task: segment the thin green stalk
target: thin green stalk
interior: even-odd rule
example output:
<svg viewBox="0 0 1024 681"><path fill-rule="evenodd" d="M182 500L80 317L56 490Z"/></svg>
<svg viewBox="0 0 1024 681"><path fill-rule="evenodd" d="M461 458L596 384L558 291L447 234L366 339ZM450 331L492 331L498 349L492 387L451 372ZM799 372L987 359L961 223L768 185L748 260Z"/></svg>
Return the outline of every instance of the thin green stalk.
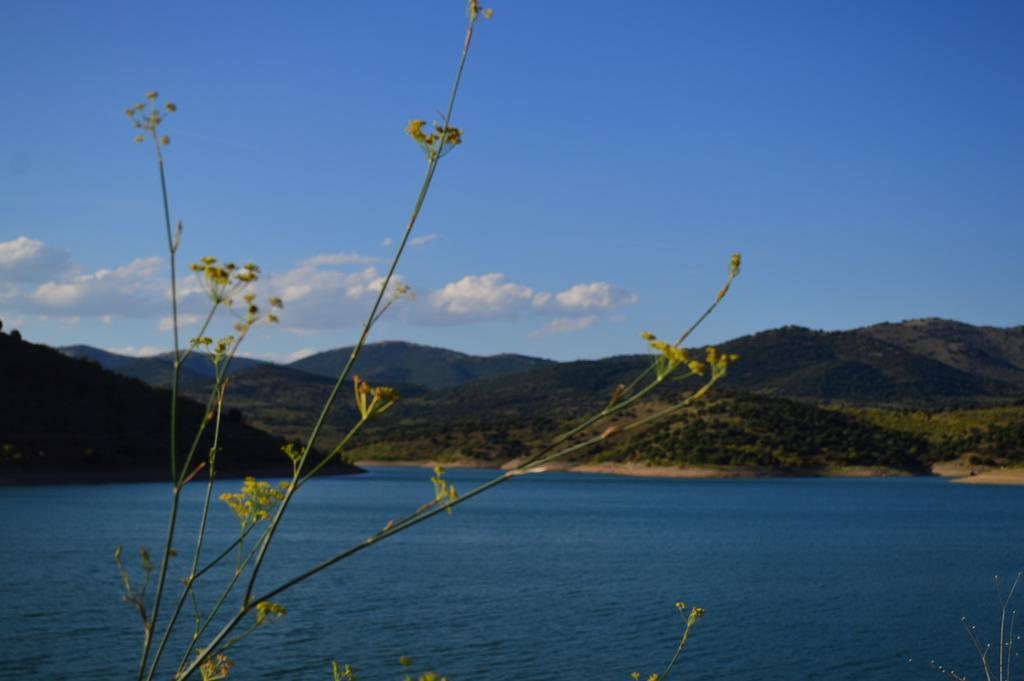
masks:
<svg viewBox="0 0 1024 681"><path fill-rule="evenodd" d="M180 373L180 352L177 301L176 274L176 259L177 243L171 225L168 194L163 159L159 140L154 129L152 133L157 155L170 266L172 318L174 353L171 393L170 426L170 451L171 481L177 480L177 456L176 429L178 392ZM178 487L176 483L173 491L168 529L160 570L153 608L149 622L145 629L143 649L136 681L141 681L145 670L152 641L152 634L158 618L173 541L178 505Z"/></svg>
<svg viewBox="0 0 1024 681"><path fill-rule="evenodd" d="M184 653L178 667L178 672L184 667L196 644L203 634L209 627L215 617L232 591L239 578L244 571L245 567L252 559L255 554L256 549L255 545L250 551L249 555L237 566L231 579L223 592L197 631Z"/></svg>
<svg viewBox="0 0 1024 681"><path fill-rule="evenodd" d="M198 338L204 335L216 312L219 306L219 303L214 303L207 315L200 329L193 338ZM184 363L193 352L195 348L194 345L192 345L181 355L181 363Z"/></svg>
<svg viewBox="0 0 1024 681"><path fill-rule="evenodd" d="M145 626L143 652L137 676L138 680L143 678L147 661L153 633L157 618L166 575L175 528L180 489L176 485L172 491L171 512L169 518L164 550L153 607L150 617Z"/></svg>
<svg viewBox="0 0 1024 681"><path fill-rule="evenodd" d="M347 444L358 432L367 421L367 419L361 419L331 451L328 455L324 456L320 462L297 482L297 486L301 486L311 478L331 460L342 451Z"/></svg>
<svg viewBox="0 0 1024 681"><path fill-rule="evenodd" d="M442 134L438 151L429 157L427 170L405 230L380 289L364 325L360 337L321 411L304 448L290 487L287 492L272 520L269 532L264 540L252 569L243 600L247 602L251 597L259 572L280 521L287 509L306 461L315 444L324 423L337 397L364 345L391 281L410 237L428 193L437 165L445 150L445 135ZM454 108L472 37L475 18L471 16L444 118L444 127L448 127Z"/></svg>
<svg viewBox="0 0 1024 681"><path fill-rule="evenodd" d="M154 655L146 681L153 679L164 650L182 609L187 593L192 592L192 584L198 565L204 538L213 485L215 478L214 460L219 442L224 392L226 381L221 386L216 405L215 423L209 468L208 484L206 488L192 564L188 580L174 610ZM212 310L206 322L212 317ZM218 383L220 378L218 371Z"/></svg>
<svg viewBox="0 0 1024 681"><path fill-rule="evenodd" d="M686 621L684 632L676 651L665 670L662 674L658 677L659 681L665 681L677 662L683 651L689 636L691 629L699 617L692 612L690 616Z"/></svg>
<svg viewBox="0 0 1024 681"><path fill-rule="evenodd" d="M238 348L248 333L248 327L240 335L223 361L223 367L217 370L214 386L211 391L211 395L207 402L204 417L198 429L184 462L179 480L179 485L183 481L198 448L199 441L206 428L209 421L205 415L210 413L218 394L223 390L226 385L227 377L230 367Z"/></svg>

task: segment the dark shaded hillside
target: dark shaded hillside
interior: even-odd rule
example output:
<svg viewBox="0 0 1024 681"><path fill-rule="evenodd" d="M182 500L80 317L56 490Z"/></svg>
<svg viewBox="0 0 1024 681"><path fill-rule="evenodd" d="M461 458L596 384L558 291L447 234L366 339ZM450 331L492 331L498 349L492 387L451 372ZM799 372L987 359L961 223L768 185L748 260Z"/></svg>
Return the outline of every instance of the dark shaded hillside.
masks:
<svg viewBox="0 0 1024 681"><path fill-rule="evenodd" d="M105 370L93 362L73 359L45 346L35 345L0 333L0 463L0 479L34 481L86 481L169 478L167 438L170 394ZM283 441L229 416L222 425L222 451L218 457L218 468L225 476L260 471L291 471L279 449ZM179 404L180 423L179 440L188 442L205 411L199 403L186 400ZM209 447L208 439L199 446L203 456Z"/></svg>
<svg viewBox="0 0 1024 681"><path fill-rule="evenodd" d="M375 383L414 385L426 388L443 388L485 378L510 375L554 363L549 360L510 354L487 356L473 356L449 350L396 341L367 344L357 362L354 372ZM339 375L351 353L352 348L341 348L316 354L290 364L291 368L333 378Z"/></svg>

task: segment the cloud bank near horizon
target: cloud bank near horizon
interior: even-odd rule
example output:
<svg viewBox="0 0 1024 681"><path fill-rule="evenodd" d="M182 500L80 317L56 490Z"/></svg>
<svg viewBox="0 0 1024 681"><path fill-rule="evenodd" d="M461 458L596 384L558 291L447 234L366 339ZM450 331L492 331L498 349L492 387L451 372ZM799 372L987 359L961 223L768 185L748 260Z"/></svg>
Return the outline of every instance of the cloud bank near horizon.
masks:
<svg viewBox="0 0 1024 681"><path fill-rule="evenodd" d="M69 253L24 235L0 244L0 311L76 323L81 318L97 318L107 324L119 318L151 319L155 330L168 331L172 325L167 313L170 298L166 262L160 257L137 257L117 266L85 273ZM502 321L518 321L536 328L523 334L533 338L582 330L610 318L610 313L638 302L638 295L604 281L576 283L559 292L542 291L524 283L509 280L503 272L467 275L438 287L395 302L393 318L412 325L439 327ZM360 325L384 281L379 257L344 252L314 254L283 271L265 272L253 291L263 298L278 295L286 305L280 315L282 325L294 334L307 335ZM195 279L179 271L179 320L185 329L199 322L208 308L208 300ZM392 287L407 283L399 276L394 277ZM435 239L437 235L426 235L423 244Z"/></svg>

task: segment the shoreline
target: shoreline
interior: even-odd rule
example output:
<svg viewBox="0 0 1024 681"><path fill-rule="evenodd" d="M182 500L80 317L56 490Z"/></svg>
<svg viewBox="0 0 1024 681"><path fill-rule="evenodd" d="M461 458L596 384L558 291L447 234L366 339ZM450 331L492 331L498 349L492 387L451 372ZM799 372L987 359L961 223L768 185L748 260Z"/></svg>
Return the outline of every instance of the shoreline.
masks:
<svg viewBox="0 0 1024 681"><path fill-rule="evenodd" d="M897 469L878 467L840 467L824 469L780 470L753 468L737 468L706 466L652 466L641 463L620 463L608 462L598 463L552 462L533 472L564 472L585 473L631 477L693 479L743 479L791 477L821 477L854 478L911 477L915 474ZM509 461L498 467L491 463L471 460L442 461L432 460L396 460L365 459L354 462L358 467L399 467L430 468L439 465L447 469L475 469L488 468L508 471L517 464L518 460Z"/></svg>
<svg viewBox="0 0 1024 681"><path fill-rule="evenodd" d="M920 473L877 467L841 467L822 469L789 470L703 466L653 466L642 463L627 463L607 462L598 463L552 462L534 472L554 471L647 478L704 479L762 479L786 477L853 478L873 478L935 476L956 484L1001 485L1024 486L1024 467L989 467L971 466L963 462L944 462L933 465L930 472ZM25 471L6 471L0 474L0 486L74 485L78 484L91 485L139 482L167 482L166 473L153 471L88 471L74 470L61 472ZM372 467L401 467L429 469L439 465L447 469L486 469L509 470L517 464L516 459L496 467L495 463L464 459L451 461L365 459L354 462L354 470L329 472L330 477L362 474ZM260 477L289 477L284 469L274 467L255 470L250 474ZM232 470L218 475L219 480L242 479L244 475Z"/></svg>

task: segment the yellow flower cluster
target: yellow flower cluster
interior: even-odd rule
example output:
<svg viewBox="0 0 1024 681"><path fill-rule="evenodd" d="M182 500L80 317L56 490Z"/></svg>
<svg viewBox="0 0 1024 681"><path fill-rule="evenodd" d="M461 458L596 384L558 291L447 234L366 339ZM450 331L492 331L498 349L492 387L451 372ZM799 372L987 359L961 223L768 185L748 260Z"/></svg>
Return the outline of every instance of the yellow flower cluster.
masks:
<svg viewBox="0 0 1024 681"><path fill-rule="evenodd" d="M493 9L485 8L480 7L479 0L468 0L467 13L471 21L476 21L479 17L483 17L485 19L491 19L493 16Z"/></svg>
<svg viewBox="0 0 1024 681"><path fill-rule="evenodd" d="M256 282L260 274L260 268L252 262L240 267L231 262L218 263L217 258L210 256L205 256L198 262L190 264L190 269L197 274L201 287L214 302L232 304L232 296L243 288ZM251 298L246 301L251 302Z"/></svg>
<svg viewBox="0 0 1024 681"><path fill-rule="evenodd" d="M372 387L365 381L358 376L353 376L354 392L356 405L364 421L380 415L396 403L400 396L394 389L387 387Z"/></svg>
<svg viewBox="0 0 1024 681"><path fill-rule="evenodd" d="M234 665L233 661L225 655L219 654L208 659L200 666L200 670L202 681L216 681L228 677L230 671Z"/></svg>
<svg viewBox="0 0 1024 681"><path fill-rule="evenodd" d="M162 110L157 103L159 95L156 91L151 91L146 94L147 102L141 102L129 107L125 111L126 115L131 119L136 129L147 132L164 145L170 144L170 138L165 135L157 137L157 129L164 120L167 114L177 112L177 106L172 102L166 102ZM141 143L144 139L144 134L140 133L135 136L135 141Z"/></svg>
<svg viewBox="0 0 1024 681"><path fill-rule="evenodd" d="M346 664L343 666L339 665L335 659L332 663L333 681L355 681L356 678L354 670L350 665Z"/></svg>
<svg viewBox="0 0 1024 681"><path fill-rule="evenodd" d="M269 622L284 616L287 612L285 608L278 604L267 601L260 601L256 607L256 625L263 625Z"/></svg>
<svg viewBox="0 0 1024 681"><path fill-rule="evenodd" d="M706 349L706 362L712 369L713 376L720 376L726 373L729 366L739 360L739 355L731 353L719 353L715 347L711 346Z"/></svg>
<svg viewBox="0 0 1024 681"><path fill-rule="evenodd" d="M297 472L300 463L305 450L306 449L300 445L297 449L294 444L290 442L281 447L281 451L291 460L293 467L293 472Z"/></svg>
<svg viewBox="0 0 1024 681"><path fill-rule="evenodd" d="M434 132L427 134L422 131L427 122L418 119L410 121L405 131L424 151L428 158L432 160L444 155L453 148L461 143L462 130L446 125L442 127L438 123L433 124Z"/></svg>
<svg viewBox="0 0 1024 681"><path fill-rule="evenodd" d="M641 337L648 341L649 346L660 353L655 362L655 370L657 378L661 380L681 365L687 365L694 374L702 374L704 369L702 364L698 361L690 361L686 350L657 339L655 335L649 332L642 332Z"/></svg>
<svg viewBox="0 0 1024 681"><path fill-rule="evenodd" d="M220 496L220 500L224 502L233 510L243 527L247 527L260 521L267 519L278 503L284 499L285 492L289 487L289 483L285 482L280 483L280 489L276 488L264 481L258 481L252 477L246 477L239 493L225 493Z"/></svg>
<svg viewBox="0 0 1024 681"><path fill-rule="evenodd" d="M434 487L435 496L432 502L424 506L427 508L448 502L453 502L458 499L458 495L455 486L444 479L445 469L439 465L434 466L434 476L430 479ZM446 510L451 514L451 507Z"/></svg>
<svg viewBox="0 0 1024 681"><path fill-rule="evenodd" d="M441 676L432 671L427 671L420 674L415 681L448 681L448 677ZM414 681L412 676L405 676L403 681Z"/></svg>
<svg viewBox="0 0 1024 681"><path fill-rule="evenodd" d="M729 277L726 283L717 295L716 303L722 300L729 290L732 280L740 273L741 259L741 254L736 253L731 256L729 271Z"/></svg>

